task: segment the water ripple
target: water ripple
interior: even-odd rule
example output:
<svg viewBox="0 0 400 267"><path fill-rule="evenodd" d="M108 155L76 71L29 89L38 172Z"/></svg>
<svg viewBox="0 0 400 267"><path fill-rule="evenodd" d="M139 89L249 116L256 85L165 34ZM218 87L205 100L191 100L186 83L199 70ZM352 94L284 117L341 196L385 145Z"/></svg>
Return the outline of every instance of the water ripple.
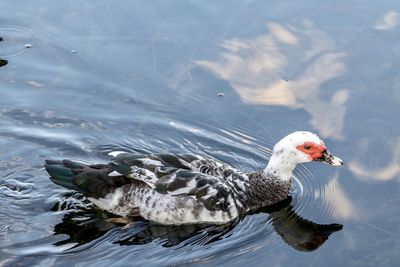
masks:
<svg viewBox="0 0 400 267"><path fill-rule="evenodd" d="M8 57L6 58L12 57L26 53L30 51L34 48L39 44L39 40L37 36L38 34L34 31L25 27L13 25L0 25L0 37L2 37L1 48L0 53L0 57Z"/></svg>
<svg viewBox="0 0 400 267"><path fill-rule="evenodd" d="M255 253L261 249L263 254L272 256L287 245L297 250L305 251L314 250L323 244L330 234L341 229L340 225L333 224L323 225L303 219L301 214L317 206L322 206L312 218L323 221L328 221L334 211L324 204L325 186L321 181L315 178L312 171L305 166L300 166L294 174L290 198L272 207L265 208L225 225L162 226L142 221L128 223L95 207L79 193L71 193L61 188L48 195L47 199L41 204L45 212L42 216L53 216L53 235L39 238L26 242L18 242L17 236L12 231L8 235L12 240L14 235L16 240L3 247L2 252L11 255L55 255L66 259L70 262L78 262L83 256L88 261L105 262L114 261L127 262L134 257L137 264L144 264L149 257L161 266L175 264L204 263L222 264L228 259L239 255ZM149 134L132 138L124 138L120 141L98 146L86 143L87 149L99 157L102 162L108 160L108 151L119 150L140 153L171 151L182 153L188 152L207 155L224 161L237 168L247 171L262 169L271 155L271 150L262 137L255 136L242 129L200 128L176 121L172 122L153 121L141 125L147 133L146 128L157 128L158 132L148 131ZM28 171L24 169L10 171L7 179L2 180L0 187L4 197L10 197L16 199L25 199L25 196L40 200L40 190L31 183L31 176L21 180L13 179ZM156 138L160 132L167 134L168 138ZM19 220L17 215L13 214L9 217ZM9 112L2 112L9 117ZM12 115L13 120L19 116ZM174 134L167 133L174 130Z"/></svg>

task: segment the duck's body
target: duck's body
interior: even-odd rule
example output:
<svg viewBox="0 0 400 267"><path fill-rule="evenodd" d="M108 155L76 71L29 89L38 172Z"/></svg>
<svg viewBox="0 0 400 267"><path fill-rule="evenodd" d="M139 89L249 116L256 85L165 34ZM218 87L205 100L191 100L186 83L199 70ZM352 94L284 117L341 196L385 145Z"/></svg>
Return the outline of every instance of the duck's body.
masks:
<svg viewBox="0 0 400 267"><path fill-rule="evenodd" d="M274 152L268 166L262 171L251 173L243 173L219 161L196 155L153 154L147 155L141 155L122 152L113 152L109 154L114 157L110 164L88 165L67 160L59 161L46 161L46 169L52 177L52 181L67 188L79 191L86 195L88 199L100 208L112 213L125 217L140 216L148 220L164 224L215 223L226 223L251 210L276 203L286 198L289 194L292 172L298 163L314 160L326 159L337 160L328 164L337 165L342 161L329 154L317 136L307 132L297 132L294 138L302 133L306 133L308 138L313 137L312 143L319 142L320 150L306 157L295 155L299 151L304 154L297 146L295 151L286 147L284 140L289 141L291 135L281 140L274 148ZM319 151L319 158L313 156ZM301 140L302 145L305 141Z"/></svg>

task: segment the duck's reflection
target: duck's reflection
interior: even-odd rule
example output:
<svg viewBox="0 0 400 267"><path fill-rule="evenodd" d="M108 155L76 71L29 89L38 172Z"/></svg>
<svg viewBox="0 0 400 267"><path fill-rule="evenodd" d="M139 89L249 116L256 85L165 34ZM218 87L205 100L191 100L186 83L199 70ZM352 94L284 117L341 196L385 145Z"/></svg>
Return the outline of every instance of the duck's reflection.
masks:
<svg viewBox="0 0 400 267"><path fill-rule="evenodd" d="M154 224L144 221L136 221L126 224L126 220L119 218L113 218L106 214L96 209L91 209L87 210L81 210L69 213L64 216L61 223L57 224L54 229L55 235L64 234L69 235L68 239L53 244L57 246L76 242L77 246L85 244L99 238L112 229L120 229L120 233L114 243L121 245L143 245L158 240L161 245L165 247L172 247L187 241L192 244L206 245L215 242L225 237L230 233L241 220L237 220L223 225L210 225L202 224L178 226L167 226ZM338 224L318 224L305 219L296 214L291 203L291 197L273 206L258 210L257 213L266 213L270 218L273 226L276 231L288 245L300 251L313 251L322 245L328 238L333 233L342 229L342 225Z"/></svg>
<svg viewBox="0 0 400 267"><path fill-rule="evenodd" d="M290 197L274 207L266 209L265 212L268 212L275 230L287 244L299 251L313 251L320 247L328 238L333 233L339 231L344 227L340 224L319 224L300 217L293 209L293 207L290 203L291 199Z"/></svg>

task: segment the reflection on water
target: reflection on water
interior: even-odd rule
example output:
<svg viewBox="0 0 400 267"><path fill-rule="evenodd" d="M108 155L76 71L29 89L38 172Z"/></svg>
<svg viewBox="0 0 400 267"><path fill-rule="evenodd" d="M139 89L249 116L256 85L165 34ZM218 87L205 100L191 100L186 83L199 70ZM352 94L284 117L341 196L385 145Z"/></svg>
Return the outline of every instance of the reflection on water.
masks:
<svg viewBox="0 0 400 267"><path fill-rule="evenodd" d="M363 180L370 180L387 181L391 180L395 178L399 178L400 170L400 165L398 161L394 161L392 162L391 162L385 166L378 169L372 169L358 162L351 162L349 163L349 167L352 172Z"/></svg>
<svg viewBox="0 0 400 267"><path fill-rule="evenodd" d="M230 233L239 222L240 224L240 219L223 225L211 225L203 224L172 226L166 226L154 224L143 221L131 221L128 225L124 226L119 234L115 234L113 243L121 245L142 245L150 243L156 240L160 244L165 247L171 247L179 245L183 242L183 245L191 245L195 244L204 246L229 237ZM332 233L341 230L342 226L338 224L318 224L305 219L295 213L291 204L291 196L288 199L271 207L261 209L255 213L262 213L269 217L272 224L275 230L287 244L296 249L302 251L313 251L322 245ZM58 242L53 245L57 246L76 243L76 247L90 242L97 239L112 229L116 228L119 225L128 223L122 218L113 218L112 215L105 213L95 208L87 208L73 211L66 213L62 219L62 223L55 225L54 230L55 235L66 235L70 238ZM56 211L61 207L65 208L66 204L56 203L52 210Z"/></svg>
<svg viewBox="0 0 400 267"><path fill-rule="evenodd" d="M289 201L285 206L278 207L277 211L269 211L274 228L284 241L292 247L300 251L313 251L320 247L328 238L333 233L341 230L343 226L339 224L318 224L303 218L294 211Z"/></svg>
<svg viewBox="0 0 400 267"><path fill-rule="evenodd" d="M388 11L373 27L374 29L379 30L388 31L386 30L391 30L398 26L399 22L399 13L395 11Z"/></svg>
<svg viewBox="0 0 400 267"><path fill-rule="evenodd" d="M361 140L357 142L357 150L361 153L358 157L349 162L349 168L360 180L369 181L387 181L400 178L400 137L395 138L391 138L389 147L387 147L379 141L380 153L373 154L369 153L375 145ZM368 160L371 161L371 158L375 161L368 165L364 163ZM382 151L384 154L382 155Z"/></svg>
<svg viewBox="0 0 400 267"><path fill-rule="evenodd" d="M316 191L316 197L322 197L328 205L331 211L335 218L340 219L352 220L356 220L360 218L360 215L358 210L353 203L349 198L342 187L338 180L338 177L332 177L323 189L323 193L322 196L320 191Z"/></svg>
<svg viewBox="0 0 400 267"><path fill-rule="evenodd" d="M296 109L303 109L308 112L311 117L311 125L320 132L323 137L341 138L348 95L348 89L336 88L329 98L323 97L320 90L331 89L325 85L343 74L346 69L344 62L346 54L336 48L334 40L330 36L319 30L309 21L303 21L300 26L290 25L286 26L276 23L267 23L269 33L250 39L241 39L237 38L225 40L221 45L225 50L217 60L202 60L196 61L199 65L211 70L221 78L227 81L238 94L244 102L252 104L273 105L281 105ZM290 61L294 55L296 60Z"/></svg>

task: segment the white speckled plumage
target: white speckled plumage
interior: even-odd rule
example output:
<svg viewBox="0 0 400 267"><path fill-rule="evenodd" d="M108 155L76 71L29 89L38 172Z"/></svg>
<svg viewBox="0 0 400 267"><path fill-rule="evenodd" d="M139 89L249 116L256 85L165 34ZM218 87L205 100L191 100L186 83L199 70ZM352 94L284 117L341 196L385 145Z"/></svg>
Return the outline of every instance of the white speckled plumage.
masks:
<svg viewBox="0 0 400 267"><path fill-rule="evenodd" d="M278 202L286 198L289 193L292 173L297 164L308 162L313 160L324 161L332 165L341 165L341 160L331 155L327 150L323 142L314 134L307 132L295 132L285 137L274 146L272 157L265 169L261 171L250 173L243 173L222 162L201 156L184 154L180 155L168 154L161 154L139 155L119 151L108 153L114 158L110 164L96 165L86 165L66 160L62 161L47 161L46 168L52 177L52 181L65 187L80 191L89 197L87 198L100 208L124 217L139 216L151 221L163 224L214 223L226 223L249 211Z"/></svg>

